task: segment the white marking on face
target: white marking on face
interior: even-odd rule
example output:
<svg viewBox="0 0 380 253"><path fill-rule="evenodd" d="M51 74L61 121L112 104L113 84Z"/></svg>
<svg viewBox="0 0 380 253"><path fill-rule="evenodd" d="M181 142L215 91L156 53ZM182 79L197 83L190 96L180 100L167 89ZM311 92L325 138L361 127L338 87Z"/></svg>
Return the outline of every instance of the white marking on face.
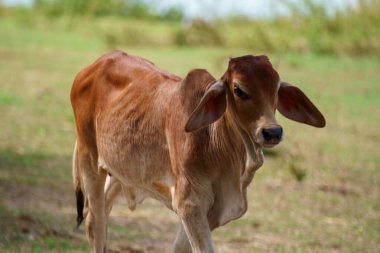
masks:
<svg viewBox="0 0 380 253"><path fill-rule="evenodd" d="M260 127L256 129L255 130L254 135L256 138L256 142L260 144L263 144L264 142L264 137L262 133L262 128Z"/></svg>
<svg viewBox="0 0 380 253"><path fill-rule="evenodd" d="M278 102L278 92L280 88L281 84L281 82L283 81L279 80L277 86L275 97L275 102L274 100L275 104L276 106Z"/></svg>

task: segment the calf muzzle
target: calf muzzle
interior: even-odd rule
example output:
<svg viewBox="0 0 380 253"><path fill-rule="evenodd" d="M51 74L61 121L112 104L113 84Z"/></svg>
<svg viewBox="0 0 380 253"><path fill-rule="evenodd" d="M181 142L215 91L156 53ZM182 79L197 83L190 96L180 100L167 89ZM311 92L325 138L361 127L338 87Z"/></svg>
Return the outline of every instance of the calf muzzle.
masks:
<svg viewBox="0 0 380 253"><path fill-rule="evenodd" d="M273 146L277 144L282 140L283 136L283 130L281 127L278 127L274 128L264 128L262 129L262 133L264 140L264 146Z"/></svg>

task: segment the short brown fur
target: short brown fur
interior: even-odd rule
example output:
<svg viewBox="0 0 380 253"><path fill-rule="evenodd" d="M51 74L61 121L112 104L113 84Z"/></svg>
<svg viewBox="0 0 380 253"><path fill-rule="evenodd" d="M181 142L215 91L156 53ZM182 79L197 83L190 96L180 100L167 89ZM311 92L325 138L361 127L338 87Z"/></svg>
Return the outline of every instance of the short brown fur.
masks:
<svg viewBox="0 0 380 253"><path fill-rule="evenodd" d="M231 59L227 70L219 81L204 69L193 70L183 79L161 70L145 59L117 51L104 55L77 75L71 91L71 101L74 111L77 134L77 145L74 152L74 181L83 191L88 205L86 215L87 233L92 252L106 252L106 231L107 217L117 194L124 191L131 210L146 197L154 197L179 215L181 221L172 252L214 252L210 231L243 215L247 209L246 189L252 179L255 172L263 163L262 146L278 144L280 139L266 143L262 136L262 130L268 127L279 127L274 117L278 101L282 101L283 112L301 122L321 124L323 117L315 107L306 106L307 114L288 105L287 101L293 96L307 104L303 94L282 92L288 96L285 100L278 99L278 90L283 88L279 76L265 56L246 56ZM240 97L239 92L246 92L244 100Z"/></svg>

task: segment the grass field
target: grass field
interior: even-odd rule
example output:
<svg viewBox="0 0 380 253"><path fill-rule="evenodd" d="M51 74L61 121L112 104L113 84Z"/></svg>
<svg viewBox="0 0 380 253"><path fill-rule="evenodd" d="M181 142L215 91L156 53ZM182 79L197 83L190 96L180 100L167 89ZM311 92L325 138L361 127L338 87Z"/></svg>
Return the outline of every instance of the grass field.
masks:
<svg viewBox="0 0 380 253"><path fill-rule="evenodd" d="M330 56L283 54L269 56L282 78L302 88L320 108L327 118L327 128L317 129L291 122L279 116L279 121L285 129L285 140L279 147L267 151L266 162L257 174L249 190L249 211L244 217L217 230L213 234L217 251L222 253L279 252L380 252L380 135L378 130L380 119L380 59L373 57L352 58L341 56ZM0 136L0 252L89 252L83 229L75 230L75 203L71 180L71 154L75 137L73 116L69 100L69 93L74 76L83 67L108 50L97 37L68 31L44 30L25 26L10 19L0 19ZM109 232L109 245L113 252L168 252L175 235L177 221L176 216L160 204L149 199L133 213L127 210L124 200L120 198L112 213ZM146 48L119 48L126 51L149 59L168 71L184 76L191 68L206 68L217 77L224 72L229 56L260 53L236 49L208 48Z"/></svg>

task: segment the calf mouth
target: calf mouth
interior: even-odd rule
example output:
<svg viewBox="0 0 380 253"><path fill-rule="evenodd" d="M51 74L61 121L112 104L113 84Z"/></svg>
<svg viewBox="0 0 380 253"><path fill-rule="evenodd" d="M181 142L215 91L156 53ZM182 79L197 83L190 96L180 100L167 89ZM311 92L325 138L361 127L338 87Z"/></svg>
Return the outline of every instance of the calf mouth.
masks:
<svg viewBox="0 0 380 253"><path fill-rule="evenodd" d="M263 147L268 148L272 148L279 144L281 141L281 139L273 139L269 141L264 141L263 143Z"/></svg>

